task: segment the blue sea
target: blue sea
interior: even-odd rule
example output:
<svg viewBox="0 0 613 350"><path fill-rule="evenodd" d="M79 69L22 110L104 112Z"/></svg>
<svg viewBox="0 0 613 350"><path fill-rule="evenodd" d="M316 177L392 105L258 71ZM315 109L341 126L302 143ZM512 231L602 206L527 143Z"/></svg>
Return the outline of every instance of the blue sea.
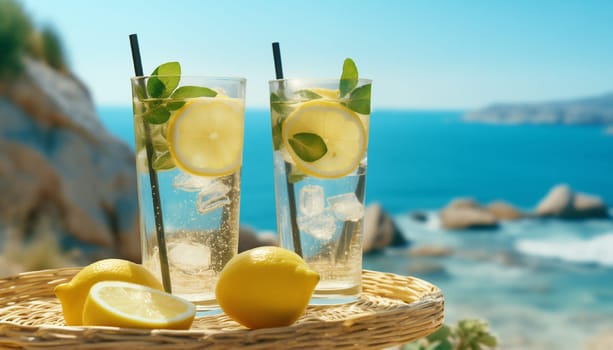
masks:
<svg viewBox="0 0 613 350"><path fill-rule="evenodd" d="M463 111L375 110L371 116L366 193L366 203L378 202L393 216L399 228L412 243L412 247L433 246L446 248L451 253L443 257L416 257L407 249L391 249L364 258L364 268L420 277L440 287L446 297L446 322L453 323L460 319L474 317L487 318L493 332L499 336L504 349L582 349L591 337L602 332L613 333L613 220L566 221L551 219L527 219L503 223L499 229L462 232L445 231L440 228L437 211L456 197L471 197L482 203L502 199L526 211L532 211L553 185L565 183L575 190L600 196L610 207L613 203L613 135L606 135L605 126L534 125L502 125L462 122ZM276 226L272 172L272 150L269 111L253 109L246 112L245 140L241 200L241 223L262 232L274 231ZM99 107L100 117L110 132L133 147L132 114L130 107ZM428 218L425 222L414 221L409 214L415 211L425 212Z"/></svg>

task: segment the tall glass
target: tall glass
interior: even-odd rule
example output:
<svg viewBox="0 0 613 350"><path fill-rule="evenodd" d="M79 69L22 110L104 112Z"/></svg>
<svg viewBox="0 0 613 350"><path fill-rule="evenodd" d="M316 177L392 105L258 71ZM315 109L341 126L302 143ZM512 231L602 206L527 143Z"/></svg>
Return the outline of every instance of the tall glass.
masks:
<svg viewBox="0 0 613 350"><path fill-rule="evenodd" d="M368 94L355 93L363 97L362 101L352 100L353 93L346 92L345 96L339 96L339 79L285 79L270 81L272 130L277 219L280 245L301 255L310 266L319 273L321 278L311 300L312 304L333 304L350 302L358 298L361 290L363 218L364 212L365 184L370 107L370 80L360 79L353 90L363 91L368 90ZM368 107L362 108L367 103Z"/></svg>
<svg viewBox="0 0 613 350"><path fill-rule="evenodd" d="M219 273L225 265L238 251L240 188L244 126L245 79L217 77L144 76L132 79L132 87L141 244L143 265L163 280L161 271L168 270L172 293L194 302L201 309L214 308L216 304L214 291ZM150 98L150 91L156 92L160 82L176 87L173 92L167 91L164 98ZM163 231L167 255L160 254L160 242L157 235ZM160 195L156 200L156 190Z"/></svg>

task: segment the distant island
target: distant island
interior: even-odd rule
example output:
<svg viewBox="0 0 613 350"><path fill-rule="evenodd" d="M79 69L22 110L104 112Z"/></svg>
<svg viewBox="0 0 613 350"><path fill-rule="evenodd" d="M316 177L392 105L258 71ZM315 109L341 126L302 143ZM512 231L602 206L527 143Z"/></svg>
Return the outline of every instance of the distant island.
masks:
<svg viewBox="0 0 613 350"><path fill-rule="evenodd" d="M537 103L496 104L480 109L468 112L463 116L463 120L471 122L479 122L509 124L572 124L595 125L609 125L613 126L613 92L602 95L578 99Z"/></svg>

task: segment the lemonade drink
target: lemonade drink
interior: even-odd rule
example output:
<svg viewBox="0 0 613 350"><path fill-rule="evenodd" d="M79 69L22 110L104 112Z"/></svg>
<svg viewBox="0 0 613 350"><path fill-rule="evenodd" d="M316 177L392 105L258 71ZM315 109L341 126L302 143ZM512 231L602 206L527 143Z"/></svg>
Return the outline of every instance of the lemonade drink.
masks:
<svg viewBox="0 0 613 350"><path fill-rule="evenodd" d="M355 85L346 91L339 90L339 80L298 80L286 79L270 81L274 168L277 211L277 223L281 246L293 250L303 257L310 267L319 273L321 279L314 292L312 303L319 304L343 303L355 300L361 293L362 245L365 185L370 107L370 80L355 80ZM360 96L367 96L368 102L360 101Z"/></svg>
<svg viewBox="0 0 613 350"><path fill-rule="evenodd" d="M153 181L149 173L149 161L157 178L172 293L194 302L201 308L216 306L214 293L218 275L229 260L237 253L238 245L240 178L243 144L245 79L234 78L181 77L177 75L154 75L132 79L136 156L141 242L143 264L161 279L160 253L156 233L156 217L152 192ZM157 91L163 91L158 97L152 97ZM156 89L160 82L166 86Z"/></svg>

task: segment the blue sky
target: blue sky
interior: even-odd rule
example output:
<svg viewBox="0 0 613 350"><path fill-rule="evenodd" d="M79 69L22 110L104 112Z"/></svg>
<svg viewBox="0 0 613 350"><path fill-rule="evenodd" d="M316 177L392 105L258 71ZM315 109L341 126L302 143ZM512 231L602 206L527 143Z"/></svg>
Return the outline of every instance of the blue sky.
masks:
<svg viewBox="0 0 613 350"><path fill-rule="evenodd" d="M579 0L544 1L400 0L319 0L301 1L287 0L179 1L109 0L100 2L69 0L23 0L24 7L38 25L51 24L64 40L69 61L75 73L91 88L96 105L130 105L129 79L133 74L128 37L130 33L138 33L145 71L149 72L158 64L173 60L181 61L184 74L235 75L247 77L247 107L266 107L268 98L268 81L274 77L271 49L271 41L280 41L286 77L339 77L344 57L351 57L356 61L362 77L373 79L373 103L376 108L460 109L476 108L494 102L537 101L587 96L613 91L613 19L613 1Z"/></svg>

